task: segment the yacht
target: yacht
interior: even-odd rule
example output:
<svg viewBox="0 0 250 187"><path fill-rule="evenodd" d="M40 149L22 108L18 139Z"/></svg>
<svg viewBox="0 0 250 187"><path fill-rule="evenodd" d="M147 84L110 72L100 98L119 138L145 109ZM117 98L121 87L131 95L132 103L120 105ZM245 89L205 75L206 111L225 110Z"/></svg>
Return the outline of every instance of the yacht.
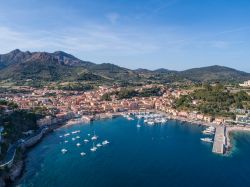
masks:
<svg viewBox="0 0 250 187"><path fill-rule="evenodd" d="M87 154L83 152L80 153L81 156L85 156Z"/></svg>
<svg viewBox="0 0 250 187"><path fill-rule="evenodd" d="M66 140L63 142L68 143L68 141Z"/></svg>
<svg viewBox="0 0 250 187"><path fill-rule="evenodd" d="M79 139L80 137L81 136L76 136L76 139Z"/></svg>
<svg viewBox="0 0 250 187"><path fill-rule="evenodd" d="M201 141L208 142L208 143L212 143L213 142L212 138L201 138Z"/></svg>
<svg viewBox="0 0 250 187"><path fill-rule="evenodd" d="M67 149L61 149L61 151L63 154L67 152Z"/></svg>
<svg viewBox="0 0 250 187"><path fill-rule="evenodd" d="M109 142L108 140L104 140L102 143L102 145L106 145L110 143Z"/></svg>

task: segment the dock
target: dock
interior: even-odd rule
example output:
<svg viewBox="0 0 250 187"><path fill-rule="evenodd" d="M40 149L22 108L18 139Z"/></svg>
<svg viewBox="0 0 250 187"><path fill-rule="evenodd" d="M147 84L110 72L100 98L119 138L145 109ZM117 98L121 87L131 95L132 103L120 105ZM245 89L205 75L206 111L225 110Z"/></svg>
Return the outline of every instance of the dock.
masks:
<svg viewBox="0 0 250 187"><path fill-rule="evenodd" d="M225 150L226 139L225 134L225 126L217 126L216 129L214 140L213 147L212 151L215 153L220 154L224 154Z"/></svg>

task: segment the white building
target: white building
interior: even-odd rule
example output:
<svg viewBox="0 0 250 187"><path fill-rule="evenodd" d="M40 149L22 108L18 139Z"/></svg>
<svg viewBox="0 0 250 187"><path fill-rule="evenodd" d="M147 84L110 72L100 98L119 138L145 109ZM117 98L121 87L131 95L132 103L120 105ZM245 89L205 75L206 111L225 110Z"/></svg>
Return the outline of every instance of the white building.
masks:
<svg viewBox="0 0 250 187"><path fill-rule="evenodd" d="M239 84L240 86L245 87L250 87L250 80L247 81L246 80L243 84Z"/></svg>

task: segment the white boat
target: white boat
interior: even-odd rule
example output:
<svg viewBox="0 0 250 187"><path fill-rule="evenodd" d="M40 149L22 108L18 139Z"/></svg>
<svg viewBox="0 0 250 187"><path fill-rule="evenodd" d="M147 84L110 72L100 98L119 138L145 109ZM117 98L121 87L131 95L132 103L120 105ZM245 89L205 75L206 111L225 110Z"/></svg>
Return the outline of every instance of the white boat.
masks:
<svg viewBox="0 0 250 187"><path fill-rule="evenodd" d="M99 143L95 146L100 147L103 145Z"/></svg>
<svg viewBox="0 0 250 187"><path fill-rule="evenodd" d="M208 143L212 143L213 142L212 138L201 138L201 141L208 142Z"/></svg>
<svg viewBox="0 0 250 187"><path fill-rule="evenodd" d="M138 124L137 123L137 128L140 128L142 126Z"/></svg>
<svg viewBox="0 0 250 187"><path fill-rule="evenodd" d="M90 134L87 135L90 136Z"/></svg>
<svg viewBox="0 0 250 187"><path fill-rule="evenodd" d="M131 117L127 117L128 120L135 120Z"/></svg>
<svg viewBox="0 0 250 187"><path fill-rule="evenodd" d="M76 146L78 147L82 144L79 143L77 143Z"/></svg>
<svg viewBox="0 0 250 187"><path fill-rule="evenodd" d="M63 142L68 143L68 141L66 140Z"/></svg>
<svg viewBox="0 0 250 187"><path fill-rule="evenodd" d="M61 149L61 151L63 154L67 152L67 150L65 149Z"/></svg>
<svg viewBox="0 0 250 187"><path fill-rule="evenodd" d="M66 133L65 135L64 133L64 137L70 136L70 133Z"/></svg>
<svg viewBox="0 0 250 187"><path fill-rule="evenodd" d="M72 138L72 141L75 141L75 138Z"/></svg>
<svg viewBox="0 0 250 187"><path fill-rule="evenodd" d="M79 139L80 137L81 136L76 136L76 139Z"/></svg>
<svg viewBox="0 0 250 187"><path fill-rule="evenodd" d="M81 156L85 156L87 154L83 152L80 153Z"/></svg>
<svg viewBox="0 0 250 187"><path fill-rule="evenodd" d="M109 142L108 140L104 140L102 143L102 145L106 145L110 143Z"/></svg>
<svg viewBox="0 0 250 187"><path fill-rule="evenodd" d="M62 138L64 136L61 135L58 137Z"/></svg>
<svg viewBox="0 0 250 187"><path fill-rule="evenodd" d="M92 140L97 140L98 137L95 135L95 131L94 133L94 136L91 137Z"/></svg>
<svg viewBox="0 0 250 187"><path fill-rule="evenodd" d="M87 143L90 141L88 139L84 139L84 142Z"/></svg>
<svg viewBox="0 0 250 187"><path fill-rule="evenodd" d="M93 146L90 150L93 152L95 152L97 150L97 146L96 148L93 142Z"/></svg>
<svg viewBox="0 0 250 187"><path fill-rule="evenodd" d="M152 125L156 124L152 121L148 121L147 124Z"/></svg>

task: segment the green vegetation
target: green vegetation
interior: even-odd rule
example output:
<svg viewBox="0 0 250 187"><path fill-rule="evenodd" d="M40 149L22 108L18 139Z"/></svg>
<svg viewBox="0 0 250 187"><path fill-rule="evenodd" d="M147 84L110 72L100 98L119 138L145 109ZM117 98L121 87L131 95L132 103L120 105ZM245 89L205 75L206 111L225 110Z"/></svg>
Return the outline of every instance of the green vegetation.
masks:
<svg viewBox="0 0 250 187"><path fill-rule="evenodd" d="M86 84L78 82L73 82L75 83L69 83L62 85L60 85L56 88L60 90L75 91L85 91L93 89L93 86L89 84Z"/></svg>
<svg viewBox="0 0 250 187"><path fill-rule="evenodd" d="M102 96L102 100L106 100L107 101L111 100L111 96L114 95L115 95L117 99L121 100L122 99L129 99L135 97L144 97L157 96L161 96L162 94L161 89L158 87L155 87L151 88L145 88L141 90L136 90L133 88L123 88L119 91L110 93L107 93Z"/></svg>
<svg viewBox="0 0 250 187"><path fill-rule="evenodd" d="M225 89L223 85L219 84L215 86L211 86L207 84L205 85L204 85L202 89L198 89L193 92L192 94L188 95L181 96L180 98L176 100L175 105L177 109L192 110L196 110L202 113L207 114L214 116L222 116L234 118L235 116L233 112L230 112L230 109L242 108L246 109L250 109L249 107L250 97L246 92L242 91L239 92L235 94L230 93L227 89Z"/></svg>
<svg viewBox="0 0 250 187"><path fill-rule="evenodd" d="M111 95L108 93L106 93L102 95L101 99L104 101L111 101Z"/></svg>

